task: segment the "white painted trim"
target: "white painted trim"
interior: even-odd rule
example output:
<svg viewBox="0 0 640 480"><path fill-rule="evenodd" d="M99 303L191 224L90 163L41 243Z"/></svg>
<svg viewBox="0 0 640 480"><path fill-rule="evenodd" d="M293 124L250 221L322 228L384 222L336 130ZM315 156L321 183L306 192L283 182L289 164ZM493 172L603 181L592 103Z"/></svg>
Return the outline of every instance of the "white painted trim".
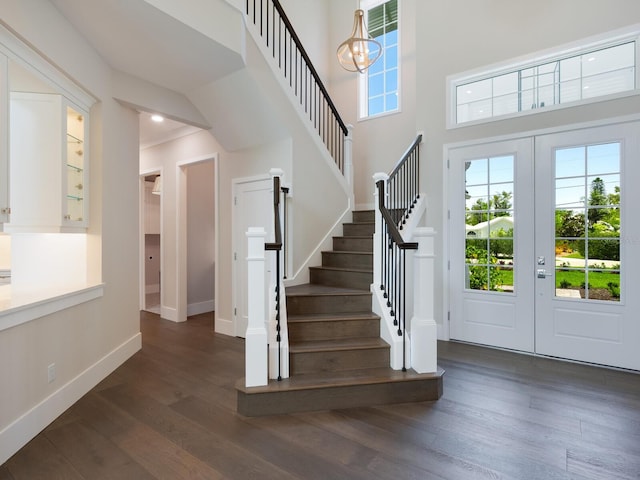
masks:
<svg viewBox="0 0 640 480"><path fill-rule="evenodd" d="M52 394L30 409L0 432L0 464L2 464L73 404L133 355L141 349L141 333L138 332L118 347L107 354Z"/></svg>
<svg viewBox="0 0 640 480"><path fill-rule="evenodd" d="M160 315L162 319L169 320L175 322L179 322L178 317L177 309L175 308L168 307L164 305L161 305L160 310ZM186 317L185 320L181 320L186 321Z"/></svg>
<svg viewBox="0 0 640 480"><path fill-rule="evenodd" d="M215 310L215 301L212 299L203 302L199 302L190 304L188 304L187 309L187 316L197 315L199 314L211 312Z"/></svg>
<svg viewBox="0 0 640 480"><path fill-rule="evenodd" d="M0 309L5 302L3 293L8 292L9 296L4 309L0 313L0 331L5 330L30 321L95 299L104 296L104 284L81 287L65 290L59 288L57 292L47 291L49 292L40 291L33 294L20 294L11 291L11 285L4 285L0 287Z"/></svg>
<svg viewBox="0 0 640 480"><path fill-rule="evenodd" d="M215 320L215 324L214 331L217 333L229 336L235 336L234 329L234 325L233 321L228 319L220 318L216 316Z"/></svg>

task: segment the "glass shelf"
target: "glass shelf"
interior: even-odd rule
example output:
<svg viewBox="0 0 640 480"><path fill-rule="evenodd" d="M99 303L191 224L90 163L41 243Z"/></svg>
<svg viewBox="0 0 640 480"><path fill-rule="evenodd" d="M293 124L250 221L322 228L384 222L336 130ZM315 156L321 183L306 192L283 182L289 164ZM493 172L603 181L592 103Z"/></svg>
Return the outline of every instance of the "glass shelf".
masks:
<svg viewBox="0 0 640 480"><path fill-rule="evenodd" d="M67 167L68 167L76 171L77 172L82 172L83 170L83 168L79 167L78 166L67 163Z"/></svg>

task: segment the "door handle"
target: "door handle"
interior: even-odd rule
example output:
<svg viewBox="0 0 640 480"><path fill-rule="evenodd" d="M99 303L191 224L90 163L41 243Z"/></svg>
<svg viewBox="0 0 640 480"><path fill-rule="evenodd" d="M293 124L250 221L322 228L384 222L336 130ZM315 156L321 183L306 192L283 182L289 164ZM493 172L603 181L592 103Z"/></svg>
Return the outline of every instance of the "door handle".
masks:
<svg viewBox="0 0 640 480"><path fill-rule="evenodd" d="M547 273L546 269L537 269L537 278L545 278L553 276L552 274L548 273Z"/></svg>

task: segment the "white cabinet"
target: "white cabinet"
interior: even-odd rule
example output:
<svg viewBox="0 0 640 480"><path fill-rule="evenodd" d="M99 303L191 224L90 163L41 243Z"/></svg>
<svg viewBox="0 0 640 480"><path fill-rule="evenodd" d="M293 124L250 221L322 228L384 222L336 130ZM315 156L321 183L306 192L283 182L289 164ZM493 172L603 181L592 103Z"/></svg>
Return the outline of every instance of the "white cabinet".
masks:
<svg viewBox="0 0 640 480"><path fill-rule="evenodd" d="M22 232L48 232L83 231L87 224L88 193L87 150L86 140L88 136L87 114L59 94L10 92L9 139L10 200L11 210L10 223L5 225L5 231Z"/></svg>

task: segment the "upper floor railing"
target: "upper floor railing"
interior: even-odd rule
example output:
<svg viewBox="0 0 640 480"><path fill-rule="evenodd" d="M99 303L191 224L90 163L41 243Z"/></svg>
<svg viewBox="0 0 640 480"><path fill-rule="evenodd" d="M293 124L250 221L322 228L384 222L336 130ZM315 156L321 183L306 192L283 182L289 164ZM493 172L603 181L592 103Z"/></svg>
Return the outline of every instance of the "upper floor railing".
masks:
<svg viewBox="0 0 640 480"><path fill-rule="evenodd" d="M331 155L340 170L344 175L348 152L346 152L345 141L349 135L349 130L337 110L291 23L278 0L246 0L246 13L248 21L255 26L283 76L298 99L301 107Z"/></svg>

